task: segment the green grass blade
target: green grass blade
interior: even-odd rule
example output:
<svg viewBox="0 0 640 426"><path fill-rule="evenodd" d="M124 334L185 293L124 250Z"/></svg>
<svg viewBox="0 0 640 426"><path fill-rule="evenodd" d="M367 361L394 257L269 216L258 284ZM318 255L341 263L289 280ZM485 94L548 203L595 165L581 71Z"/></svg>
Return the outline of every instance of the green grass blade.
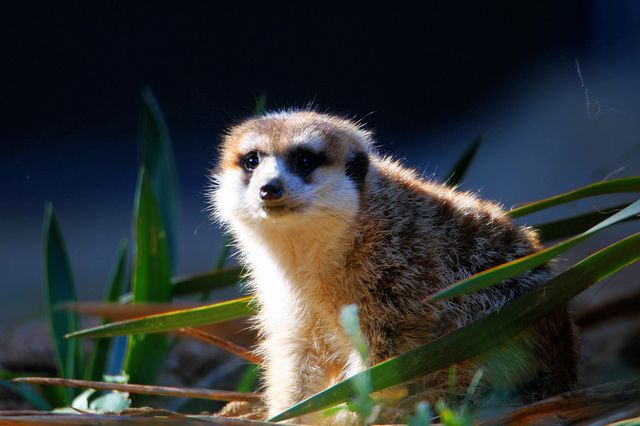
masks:
<svg viewBox="0 0 640 426"><path fill-rule="evenodd" d="M105 337L143 333L157 333L166 332L186 327L194 327L222 322L254 315L253 300L252 296L236 299L196 308L185 309L128 320L116 322L68 334L66 337Z"/></svg>
<svg viewBox="0 0 640 426"><path fill-rule="evenodd" d="M171 293L173 297L191 295L207 291L211 291L226 288L237 284L241 278L241 267L232 267L217 271L213 271L174 279L171 289ZM127 303L134 299L132 293L127 293L120 298L121 302Z"/></svg>
<svg viewBox="0 0 640 426"><path fill-rule="evenodd" d="M467 172L470 165L476 154L479 147L482 143L487 134L481 133L476 138L465 150L448 174L447 184L453 186L459 185Z"/></svg>
<svg viewBox="0 0 640 426"><path fill-rule="evenodd" d="M232 286L238 283L241 278L241 267L233 267L209 272L182 278L175 281L171 289L173 296L181 296L194 294L206 291L216 290Z"/></svg>
<svg viewBox="0 0 640 426"><path fill-rule="evenodd" d="M439 370L481 354L505 342L530 326L534 321L566 304L570 299L594 284L640 259L640 232L615 243L581 261L568 270L500 309L460 329L434 341L402 354L376 365L308 398L269 420L275 422L314 412L346 401L353 396L352 384L360 377L370 373L374 391L397 385Z"/></svg>
<svg viewBox="0 0 640 426"><path fill-rule="evenodd" d="M104 298L106 302L117 302L125 283L126 275L126 264L128 243L124 239L120 245L116 262L111 278L107 287L106 293ZM102 338L95 341L95 346L89 360L87 371L87 380L101 381L106 371L109 351L111 344L111 338ZM103 321L103 325L109 321Z"/></svg>
<svg viewBox="0 0 640 426"><path fill-rule="evenodd" d="M132 291L134 302L167 302L171 300L170 279L170 261L168 243L161 216L151 185L144 167L140 173L136 192L135 211L135 253L133 267ZM132 382L143 384L152 384L162 367L168 347L168 341L167 336L157 335L140 335L130 337L124 365L125 372L128 373Z"/></svg>
<svg viewBox="0 0 640 426"><path fill-rule="evenodd" d="M169 132L163 114L155 97L149 88L145 88L142 93L142 109L140 121L141 129L141 140L143 155L143 164L154 192L161 214L167 237L172 268L174 271L177 263L180 201L176 164Z"/></svg>
<svg viewBox="0 0 640 426"><path fill-rule="evenodd" d="M430 299L435 301L450 297L471 293L491 286L523 273L548 261L565 252L590 236L603 229L614 224L628 219L640 214L640 199L627 207L580 234L557 244L529 255L479 273L458 282L432 295Z"/></svg>
<svg viewBox="0 0 640 426"><path fill-rule="evenodd" d="M236 388L236 391L241 392L251 392L254 390L258 377L259 367L254 364L248 364Z"/></svg>
<svg viewBox="0 0 640 426"><path fill-rule="evenodd" d="M629 203L621 205L607 208L600 211L591 212L567 218L535 225L532 226L537 229L540 237L542 241L551 241L575 235L581 233L597 224L601 221L613 215L617 212L627 207ZM632 218L626 219L631 220Z"/></svg>
<svg viewBox="0 0 640 426"><path fill-rule="evenodd" d="M75 378L82 377L82 350L78 342L72 342L64 338L65 335L78 329L79 321L76 313L64 310L55 309L56 305L63 303L76 302L77 300L73 278L62 234L54 214L52 205L48 204L45 209L43 232L43 281L47 316L50 324L57 369L59 376L66 378ZM72 393L66 392L69 397Z"/></svg>
<svg viewBox="0 0 640 426"><path fill-rule="evenodd" d="M636 192L640 192L640 176L628 177L599 182L586 186L582 188L530 203L512 209L507 213L513 218L518 218L530 214L555 206L569 202L593 196L615 193Z"/></svg>

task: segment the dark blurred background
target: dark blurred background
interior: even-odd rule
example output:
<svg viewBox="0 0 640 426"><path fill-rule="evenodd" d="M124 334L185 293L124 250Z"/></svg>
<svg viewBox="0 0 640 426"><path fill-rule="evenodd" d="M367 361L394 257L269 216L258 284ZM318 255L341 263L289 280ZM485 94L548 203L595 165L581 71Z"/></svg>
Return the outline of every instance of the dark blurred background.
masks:
<svg viewBox="0 0 640 426"><path fill-rule="evenodd" d="M81 299L94 301L101 296L120 239L129 235L135 183L140 158L137 138L141 88L151 87L164 111L177 155L182 201L179 274L209 270L219 250L220 232L207 218L203 193L207 171L214 163L220 134L229 125L251 114L258 96L266 93L269 108L302 107L311 103L320 109L363 119L375 131L383 151L399 156L428 176L441 180L458 155L483 130L488 135L463 186L508 206L565 191L600 179L640 174L640 3L633 1L468 1L424 2L420 8L403 5L296 3L288 7L269 3L119 1L4 2L0 8L0 272L0 323L15 324L43 316L41 281L41 223L44 203L52 200L65 236ZM580 257L634 229L631 225L598 237L566 258ZM613 204L588 201L554 209L547 217L557 217ZM544 214L525 219L531 223L546 219ZM626 273L634 283L638 268ZM585 304L597 297L587 295Z"/></svg>

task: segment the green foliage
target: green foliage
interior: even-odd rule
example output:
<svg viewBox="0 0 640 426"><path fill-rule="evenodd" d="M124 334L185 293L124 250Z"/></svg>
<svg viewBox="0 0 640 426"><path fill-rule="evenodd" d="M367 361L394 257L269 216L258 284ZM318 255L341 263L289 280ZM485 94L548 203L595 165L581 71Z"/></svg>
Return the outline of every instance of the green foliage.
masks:
<svg viewBox="0 0 640 426"><path fill-rule="evenodd" d="M452 387L451 398L452 403L448 403L443 400L439 400L436 404L436 409L438 413L440 422L446 426L472 426L474 423L473 418L469 410L469 403L482 377L482 370L478 370L474 376L466 392L465 398L461 404L456 408L455 401L457 397L455 390L455 366L450 367L450 386ZM416 405L415 414L407 419L407 426L431 426L432 414L428 403L421 401Z"/></svg>
<svg viewBox="0 0 640 426"><path fill-rule="evenodd" d="M529 255L479 273L458 282L438 292L430 298L433 302L441 299L475 292L499 283L532 269L547 262L575 246L597 232L617 223L631 218L640 214L640 199L621 211L606 219L582 233L576 236L555 245Z"/></svg>
<svg viewBox="0 0 640 426"><path fill-rule="evenodd" d="M188 277L174 281L171 291L173 296L182 296L196 294L205 291L211 291L226 288L235 285L240 281L241 273L241 268L237 267L223 269L219 269L209 272Z"/></svg>
<svg viewBox="0 0 640 426"><path fill-rule="evenodd" d="M142 95L142 108L140 121L141 131L141 141L143 156L143 166L146 171L158 204L163 223L166 231L172 269L174 271L177 264L180 201L176 165L168 129L162 112L150 88L144 88Z"/></svg>
<svg viewBox="0 0 640 426"><path fill-rule="evenodd" d="M567 218L535 225L534 226L537 230L542 241L551 241L567 237L581 233L594 226L603 220L613 215L617 212L629 206L629 203L611 207L605 209ZM630 220L635 219L632 217L625 220Z"/></svg>
<svg viewBox="0 0 640 426"><path fill-rule="evenodd" d="M133 302L166 302L171 299L170 282L170 261L168 243L158 206L149 181L143 168L139 176L136 194L134 221L135 225L135 252L132 283ZM168 336L139 334L130 336L129 344L126 356L124 369L130 376L133 383L142 383L149 384L154 383L156 377L161 370L168 347Z"/></svg>
<svg viewBox="0 0 640 426"><path fill-rule="evenodd" d="M370 425L374 423L376 419L380 409L370 396L372 390L370 374L364 374L352 383L354 395L348 405L350 409L358 413L360 421L362 425ZM363 365L368 366L370 355L369 346L359 324L358 309L357 305L347 305L341 308L340 317L340 322L352 345L357 352Z"/></svg>
<svg viewBox="0 0 640 426"><path fill-rule="evenodd" d="M223 269L216 270L171 280L173 283L170 290L173 297L181 296L185 296L227 288L238 284L241 278L241 267L232 267ZM133 296L130 292L120 297L120 302L124 303L128 303L133 300Z"/></svg>
<svg viewBox="0 0 640 426"><path fill-rule="evenodd" d="M43 280L45 295L45 304L53 339L53 345L58 373L61 377L72 378L81 376L83 367L82 350L79 342L65 339L65 335L78 329L78 317L74 312L55 309L58 304L77 301L73 278L63 238L51 204L45 207L43 238ZM68 389L66 393L68 399L73 393Z"/></svg>
<svg viewBox="0 0 640 426"><path fill-rule="evenodd" d="M442 423L447 426L473 426L473 419L471 415L465 410L456 410L448 406L444 401L440 400L436 405L436 408L440 417Z"/></svg>
<svg viewBox="0 0 640 426"><path fill-rule="evenodd" d="M634 176L599 182L571 191L541 200L529 203L513 209L509 211L509 215L513 218L518 218L530 214L555 206L569 202L593 196L617 193L640 192L640 176Z"/></svg>
<svg viewBox="0 0 640 426"><path fill-rule="evenodd" d="M485 133L480 133L468 148L463 153L448 174L447 185L456 186L461 183L468 170L468 169L485 137Z"/></svg>
<svg viewBox="0 0 640 426"><path fill-rule="evenodd" d="M254 389L257 379L259 371L259 367L254 364L248 364L236 388L236 391L241 392L250 392Z"/></svg>
<svg viewBox="0 0 640 426"><path fill-rule="evenodd" d="M69 334L65 337L106 337L142 333L158 333L171 331L186 327L194 327L222 322L249 316L254 313L253 300L250 296L195 308L179 310L161 314L151 315L137 319L115 322Z"/></svg>
<svg viewBox="0 0 640 426"><path fill-rule="evenodd" d="M407 426L430 426L431 424L432 414L428 403L421 401L416 405L415 414L407 419Z"/></svg>
<svg viewBox="0 0 640 426"><path fill-rule="evenodd" d="M123 240L120 245L116 263L104 297L106 302L117 302L125 283L126 275L127 241ZM86 373L86 380L101 380L106 372L108 358L111 342L111 338L102 338L96 340L94 349L89 359L88 367ZM102 325L108 322L103 320Z"/></svg>

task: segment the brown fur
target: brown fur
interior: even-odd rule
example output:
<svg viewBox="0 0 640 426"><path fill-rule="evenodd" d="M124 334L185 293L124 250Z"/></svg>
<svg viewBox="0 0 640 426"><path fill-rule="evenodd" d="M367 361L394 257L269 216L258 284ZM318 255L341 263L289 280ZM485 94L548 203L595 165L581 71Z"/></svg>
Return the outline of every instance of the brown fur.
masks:
<svg viewBox="0 0 640 426"><path fill-rule="evenodd" d="M339 309L346 304L358 304L361 324L371 350L371 363L377 363L451 332L500 307L551 277L550 266L542 266L484 291L434 304L424 302L426 295L480 271L526 255L542 247L534 230L513 225L499 206L441 184L421 179L416 173L387 158L380 157L372 147L371 135L347 120L311 112L295 112L270 115L244 122L230 131L222 147L222 160L215 175L220 184L213 190L218 217L229 227L237 240L262 310L256 323L264 336L259 349L266 360L265 392L270 416L363 368L339 324ZM289 149L293 139L307 133L324 140L330 161L323 173L344 175L353 153L364 153L368 160L362 185L343 185L354 198L355 206L332 210L330 192L320 187L313 202L321 206L312 218L304 221L304 210L294 221L257 223L241 215L245 205L224 206L230 191L224 182L225 173L238 168L243 138L250 134L260 136L259 150L276 158ZM487 370L481 394L487 399L506 396L527 402L570 389L576 380L576 342L573 324L565 308L544 318L500 349L458 365L458 391L464 393L477 367ZM417 398L433 402L445 394L448 381L447 371L438 372L407 385L416 396L402 404L410 409ZM287 304L271 306L278 295L286 295ZM314 177L308 185L322 185L322 180Z"/></svg>

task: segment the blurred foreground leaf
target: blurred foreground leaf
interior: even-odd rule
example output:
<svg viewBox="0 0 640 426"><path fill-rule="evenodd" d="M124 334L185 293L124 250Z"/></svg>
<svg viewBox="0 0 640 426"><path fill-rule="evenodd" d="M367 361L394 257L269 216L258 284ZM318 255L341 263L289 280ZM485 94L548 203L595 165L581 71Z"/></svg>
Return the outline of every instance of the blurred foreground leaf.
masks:
<svg viewBox="0 0 640 426"><path fill-rule="evenodd" d="M170 263L167 239L158 207L144 167L140 172L136 194L134 221L135 221L135 252L132 285L134 302L167 302L171 299L170 286ZM161 371L168 348L167 336L138 334L130 337L124 365L124 369L133 382L149 384L154 383L157 374Z"/></svg>
<svg viewBox="0 0 640 426"><path fill-rule="evenodd" d="M470 165L485 137L486 137L485 133L481 133L476 138L465 150L448 174L448 178L446 182L448 185L455 186L460 183L466 174Z"/></svg>
<svg viewBox="0 0 640 426"><path fill-rule="evenodd" d="M310 397L270 419L275 422L299 416L329 407L346 401L353 396L352 385L364 375L370 374L373 392L412 380L481 354L505 342L530 326L539 318L548 314L566 304L570 299L594 284L640 259L640 232L615 243L581 261L568 270L494 312L470 324L432 342L418 347L374 366Z"/></svg>
<svg viewBox="0 0 640 426"><path fill-rule="evenodd" d="M590 236L607 227L640 214L640 199L627 207L580 234L555 245L507 263L489 269L467 278L439 291L430 297L430 301L436 301L441 299L475 292L507 280L512 277L517 276L546 262L565 252Z"/></svg>
<svg viewBox="0 0 640 426"><path fill-rule="evenodd" d="M194 327L222 322L249 316L254 313L252 296L241 298L196 308L180 310L162 314L158 314L145 317L112 323L68 334L67 338L80 337L102 337L124 335L140 333L160 333L175 330L186 327Z"/></svg>
<svg viewBox="0 0 640 426"><path fill-rule="evenodd" d="M515 218L521 217L530 214L555 206L569 202L593 196L617 193L636 192L640 192L640 176L628 177L599 182L578 189L537 201L525 204L515 208L511 209L508 213L510 217Z"/></svg>
<svg viewBox="0 0 640 426"><path fill-rule="evenodd" d="M121 294L123 289L126 277L126 268L127 250L128 244L126 240L123 240L120 245L116 262L112 275L106 290L105 301L109 303L116 302ZM89 360L86 376L88 380L101 380L106 372L108 358L111 341L109 337L96 340L94 348ZM105 324L109 321L103 320L102 324Z"/></svg>
<svg viewBox="0 0 640 426"><path fill-rule="evenodd" d="M54 214L52 205L48 204L45 209L43 235L43 279L46 310L53 338L53 345L57 369L59 375L66 378L82 377L82 370L83 364L81 347L79 343L66 340L64 336L78 329L78 318L75 312L57 310L53 307L60 303L75 302L77 298L71 270L62 234ZM71 399L71 393L67 391L67 397Z"/></svg>
<svg viewBox="0 0 640 426"><path fill-rule="evenodd" d="M155 97L149 88L145 88L142 93L142 108L140 121L141 131L141 140L143 155L143 165L157 201L167 237L172 270L176 267L177 261L180 203L176 164L171 141L166 123L163 114Z"/></svg>

